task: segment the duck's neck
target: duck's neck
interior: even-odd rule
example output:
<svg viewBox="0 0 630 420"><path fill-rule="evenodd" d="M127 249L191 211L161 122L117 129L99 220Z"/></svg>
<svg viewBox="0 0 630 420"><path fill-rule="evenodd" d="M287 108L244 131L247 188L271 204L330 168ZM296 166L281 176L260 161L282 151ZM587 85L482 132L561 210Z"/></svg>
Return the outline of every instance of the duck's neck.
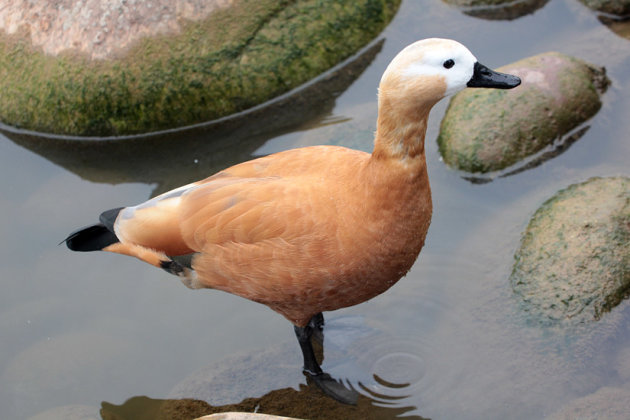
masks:
<svg viewBox="0 0 630 420"><path fill-rule="evenodd" d="M419 104L408 99L392 96L382 92L379 96L379 109L374 148L372 155L375 160L391 159L408 164L418 160L424 161L424 144L429 112L433 104Z"/></svg>

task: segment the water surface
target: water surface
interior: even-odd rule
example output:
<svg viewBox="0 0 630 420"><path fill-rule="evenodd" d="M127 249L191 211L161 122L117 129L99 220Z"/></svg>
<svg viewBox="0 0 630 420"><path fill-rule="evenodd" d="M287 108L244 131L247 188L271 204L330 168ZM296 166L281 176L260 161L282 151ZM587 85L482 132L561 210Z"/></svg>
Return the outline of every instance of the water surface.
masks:
<svg viewBox="0 0 630 420"><path fill-rule="evenodd" d="M145 395L155 399L182 397L203 398L218 406L302 384L300 354L289 323L265 307L221 292L189 290L168 274L130 258L102 253L76 254L57 244L72 230L94 222L103 209L141 202L165 188L164 177L183 183L251 157L312 144L338 144L370 151L376 115L376 87L386 65L401 48L418 39L437 36L457 39L469 47L481 62L493 68L540 52L560 51L606 67L612 83L586 134L561 155L533 169L478 186L441 163L435 141L447 101L433 109L427 135L427 156L434 201L434 216L424 250L409 274L388 292L362 305L328 314L325 369L391 407L409 407L406 414L441 419L541 419L562 409L565 405L605 387L617 387L630 393L630 305L626 301L597 323L568 331L542 330L526 321L510 291L508 277L522 230L537 207L559 189L594 176L630 175L630 91L630 41L613 33L577 0L551 0L532 14L508 22L471 17L437 0L407 0L383 35L384 46L366 70L332 103L318 104L300 125L261 134L257 127L211 153L201 146L198 157L186 149L190 165L160 162L159 177L152 178L152 152L141 152L111 170L85 171L64 167L0 135L0 252L0 418L26 418L59 406L86 405L97 417L102 401L118 405L133 397ZM147 168L144 177L129 177L123 166ZM199 135L199 145L222 140ZM191 386L191 377L206 386ZM89 160L78 166L90 168Z"/></svg>

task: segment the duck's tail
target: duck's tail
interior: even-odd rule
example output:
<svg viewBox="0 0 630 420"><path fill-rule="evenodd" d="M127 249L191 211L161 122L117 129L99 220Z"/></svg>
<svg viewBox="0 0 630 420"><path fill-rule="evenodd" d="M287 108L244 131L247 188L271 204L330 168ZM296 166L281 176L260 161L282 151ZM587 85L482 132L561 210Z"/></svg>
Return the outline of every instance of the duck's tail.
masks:
<svg viewBox="0 0 630 420"><path fill-rule="evenodd" d="M120 241L114 233L113 224L121 208L117 208L102 213L100 217L100 223L83 228L70 234L64 241L69 249L82 252L97 251Z"/></svg>
<svg viewBox="0 0 630 420"><path fill-rule="evenodd" d="M76 251L85 252L102 250L104 248L119 241L115 234L108 230L106 226L101 223L86 227L70 234L64 241L69 249Z"/></svg>

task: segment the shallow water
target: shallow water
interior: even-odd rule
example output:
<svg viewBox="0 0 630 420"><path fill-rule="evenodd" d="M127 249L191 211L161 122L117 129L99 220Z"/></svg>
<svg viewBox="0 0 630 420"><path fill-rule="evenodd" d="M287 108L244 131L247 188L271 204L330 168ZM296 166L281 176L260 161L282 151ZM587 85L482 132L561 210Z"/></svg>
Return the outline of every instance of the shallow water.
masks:
<svg viewBox="0 0 630 420"><path fill-rule="evenodd" d="M545 418L574 400L606 387L617 387L630 394L630 304L627 300L597 323L570 330L542 330L528 323L511 293L508 278L522 229L538 206L559 189L593 176L630 175L630 94L630 40L619 37L598 21L597 15L575 0L551 0L532 14L510 21L492 21L467 16L437 0L407 0L383 35L386 43L367 69L331 104L319 105L300 126L255 136L256 141L235 139L216 150L192 153L188 167L179 162L171 169L160 160L159 177L151 177L151 153L140 153L125 163L131 167L147 167L145 176L131 176L117 165L115 170L84 170L90 161L70 167L58 165L0 135L0 232L1 238L0 293L0 418L26 418L59 406L82 405L96 417L103 401L118 405L133 397L145 395L155 399L183 397L204 398L214 405L230 404L305 382L299 371L300 355L289 323L265 307L221 292L188 290L169 275L133 259L102 253L76 254L57 244L72 230L94 222L101 210L142 201L170 186L161 175L183 182L251 157L312 144L339 144L370 151L376 113L376 85L386 65L401 48L418 39L437 36L458 39L470 48L482 63L494 68L541 52L557 50L606 67L612 83L586 134L562 154L536 168L480 185L471 183L440 161L435 140L447 102L443 101L432 112L427 138L427 156L434 201L434 216L425 247L410 273L388 292L362 305L327 314L325 369L390 407L410 407L406 414L441 419ZM221 141L201 136L199 142Z"/></svg>

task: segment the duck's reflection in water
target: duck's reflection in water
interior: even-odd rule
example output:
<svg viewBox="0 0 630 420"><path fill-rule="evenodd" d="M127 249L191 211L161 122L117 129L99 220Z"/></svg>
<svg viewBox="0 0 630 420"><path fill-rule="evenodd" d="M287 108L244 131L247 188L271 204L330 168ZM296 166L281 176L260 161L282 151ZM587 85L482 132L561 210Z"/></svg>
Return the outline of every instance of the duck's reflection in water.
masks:
<svg viewBox="0 0 630 420"><path fill-rule="evenodd" d="M397 418L422 420L422 417L405 413L415 410L415 407L396 407L384 406L364 395L359 395L356 407L340 403L325 395L314 386L300 385L299 390L288 388L274 390L259 398L246 398L238 403L219 406L213 406L201 400L189 399L153 399L143 396L132 397L120 406L103 401L100 413L104 420L165 420L192 419L215 413L228 412L262 413L304 419L390 419Z"/></svg>
<svg viewBox="0 0 630 420"><path fill-rule="evenodd" d="M302 419L424 419L417 415L418 409L409 403L407 398L417 377L408 373L418 371L413 362L397 359L397 363L387 363L401 354L417 353L419 343L398 339L366 323L364 317L346 316L332 319L328 324L327 338L312 339L317 361L323 363L325 342L329 363L341 377L354 378L341 380L348 388L358 391L356 405L343 404L326 395L308 378L299 373L300 356L295 352L295 342L288 341L271 347L231 356L196 371L179 383L171 392L168 399L154 399L143 396L134 397L119 405L102 402L101 415L104 420L153 419L192 419L210 414L225 412L263 413ZM405 372L397 372L396 366L405 364ZM285 385L297 384L297 389ZM358 352L364 356L357 359ZM379 374L388 378L380 378Z"/></svg>

